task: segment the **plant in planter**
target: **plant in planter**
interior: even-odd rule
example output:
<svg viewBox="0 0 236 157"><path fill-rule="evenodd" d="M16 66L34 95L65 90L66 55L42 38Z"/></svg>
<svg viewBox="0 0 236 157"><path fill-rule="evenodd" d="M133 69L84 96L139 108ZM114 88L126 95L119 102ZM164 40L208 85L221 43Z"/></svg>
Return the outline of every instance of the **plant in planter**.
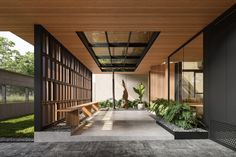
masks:
<svg viewBox="0 0 236 157"><path fill-rule="evenodd" d="M143 83L141 83L136 86L138 87L133 87L134 92L138 94L139 96L138 102L139 101L137 106L139 110L140 109L144 109L145 106L142 100L142 99L144 95L145 89L145 85L144 87Z"/></svg>
<svg viewBox="0 0 236 157"><path fill-rule="evenodd" d="M189 105L183 103L179 103L171 100L170 101L163 99L157 99L157 100L152 102L151 105L150 110L156 113L157 116L163 118L164 120L176 125L177 126L185 129L189 129L193 128L197 126L198 122L195 115L195 111L192 110Z"/></svg>

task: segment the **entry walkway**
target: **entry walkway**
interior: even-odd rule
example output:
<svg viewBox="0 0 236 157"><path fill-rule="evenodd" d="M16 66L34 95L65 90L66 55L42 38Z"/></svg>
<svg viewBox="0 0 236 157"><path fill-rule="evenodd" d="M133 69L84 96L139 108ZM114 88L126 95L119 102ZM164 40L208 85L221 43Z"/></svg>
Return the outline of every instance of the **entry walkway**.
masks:
<svg viewBox="0 0 236 157"><path fill-rule="evenodd" d="M132 111L130 110L114 111L101 111L91 119L86 127L82 131L76 132L81 138L89 140L93 139L97 141L101 141L126 140L170 140L174 139L174 136L168 132L156 123L154 119L151 117L149 112L145 111Z"/></svg>
<svg viewBox="0 0 236 157"><path fill-rule="evenodd" d="M81 129L72 135L71 134L70 130L61 130L61 129L50 131L35 132L34 140L37 142L63 142L84 141L128 141L135 140L133 141L142 140L173 140L174 136L157 124L155 120L152 118L151 113L144 110L140 111L141 110L118 110L114 111L111 110L107 111L98 111L94 116L89 119L87 124Z"/></svg>
<svg viewBox="0 0 236 157"><path fill-rule="evenodd" d="M208 140L160 140L156 141L109 141L86 142L48 143L0 143L0 157L8 156L27 157L25 156L50 157L55 157L53 156L62 157L70 157L74 156L89 157L126 157L130 156L137 157L235 157L236 153L235 152L216 143L212 141Z"/></svg>

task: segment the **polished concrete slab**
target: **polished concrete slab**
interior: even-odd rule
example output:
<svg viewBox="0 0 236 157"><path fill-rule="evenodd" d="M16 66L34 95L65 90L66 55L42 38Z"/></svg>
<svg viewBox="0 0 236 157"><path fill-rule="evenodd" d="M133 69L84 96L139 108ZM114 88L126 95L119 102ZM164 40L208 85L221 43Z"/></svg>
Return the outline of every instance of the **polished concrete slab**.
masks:
<svg viewBox="0 0 236 157"><path fill-rule="evenodd" d="M26 157L30 157L34 156L41 157L80 157L144 157L236 157L236 152L233 151L214 142L210 140L156 140L154 141L104 141L82 142L40 143L0 143L0 156L3 157L7 156Z"/></svg>
<svg viewBox="0 0 236 157"><path fill-rule="evenodd" d="M84 136L104 136L121 137L123 136L127 138L132 137L152 137L156 139L156 140L161 139L165 140L170 139L174 139L173 135L168 132L156 123L154 119L151 117L149 112L145 111L132 111L126 110L128 111L100 111L100 113L95 116L82 131L77 132L77 135Z"/></svg>
<svg viewBox="0 0 236 157"><path fill-rule="evenodd" d="M81 130L77 132L73 135L70 134L70 132L57 131L49 132L51 131L35 132L35 142L63 142L84 141L125 141L136 140L134 141L141 140L173 140L174 136L157 124L156 123L155 119L153 119L150 113L144 110L125 110L119 111L121 110L115 111L110 110L108 111L100 111L90 119L88 121L87 125Z"/></svg>

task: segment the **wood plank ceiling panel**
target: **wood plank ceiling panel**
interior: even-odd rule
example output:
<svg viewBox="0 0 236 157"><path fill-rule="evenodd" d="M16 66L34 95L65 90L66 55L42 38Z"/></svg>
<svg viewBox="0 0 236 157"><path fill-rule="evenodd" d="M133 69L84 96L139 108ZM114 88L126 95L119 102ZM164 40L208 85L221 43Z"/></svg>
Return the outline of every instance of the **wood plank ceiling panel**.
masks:
<svg viewBox="0 0 236 157"><path fill-rule="evenodd" d="M161 64L167 57L171 53L190 38L230 7L235 4L236 0L223 0L219 1L213 0L200 0L196 1L180 0L121 0L49 0L20 0L12 0L8 1L0 1L0 31L10 31L21 37L27 41L33 44L33 24L41 24L50 32L90 69L94 73L102 73L76 34L75 31L160 31L161 33L137 69L134 73L147 73L151 66ZM194 50L202 47L197 41Z"/></svg>

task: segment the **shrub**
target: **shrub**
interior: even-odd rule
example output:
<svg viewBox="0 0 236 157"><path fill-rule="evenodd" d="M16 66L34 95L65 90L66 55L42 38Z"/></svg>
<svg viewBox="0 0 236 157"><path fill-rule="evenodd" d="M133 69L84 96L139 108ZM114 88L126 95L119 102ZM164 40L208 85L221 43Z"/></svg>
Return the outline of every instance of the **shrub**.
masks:
<svg viewBox="0 0 236 157"><path fill-rule="evenodd" d="M130 109L131 108L137 108L138 105L140 101L139 99L134 99L136 100L130 101L130 99L128 104L130 105L128 105Z"/></svg>
<svg viewBox="0 0 236 157"><path fill-rule="evenodd" d="M100 108L112 108L113 106L113 99L111 98L108 99L103 101L100 101L99 104ZM128 100L128 107L131 108L137 108L137 107L140 102L140 100L138 99L136 99L132 101L130 100ZM124 100L122 99L118 99L120 100L115 100L116 107L121 108L123 103L124 103ZM147 105L147 102L142 102L146 105Z"/></svg>
<svg viewBox="0 0 236 157"><path fill-rule="evenodd" d="M114 106L113 105L113 104L111 100L112 99L108 99L104 101L100 101L99 104L100 108L105 108Z"/></svg>
<svg viewBox="0 0 236 157"><path fill-rule="evenodd" d="M163 99L157 99L150 104L150 110L156 113L157 116L161 117L165 120L178 126L185 129L190 129L197 126L197 120L193 110L191 110L190 106L186 104L176 102L171 100L172 101L170 101Z"/></svg>

